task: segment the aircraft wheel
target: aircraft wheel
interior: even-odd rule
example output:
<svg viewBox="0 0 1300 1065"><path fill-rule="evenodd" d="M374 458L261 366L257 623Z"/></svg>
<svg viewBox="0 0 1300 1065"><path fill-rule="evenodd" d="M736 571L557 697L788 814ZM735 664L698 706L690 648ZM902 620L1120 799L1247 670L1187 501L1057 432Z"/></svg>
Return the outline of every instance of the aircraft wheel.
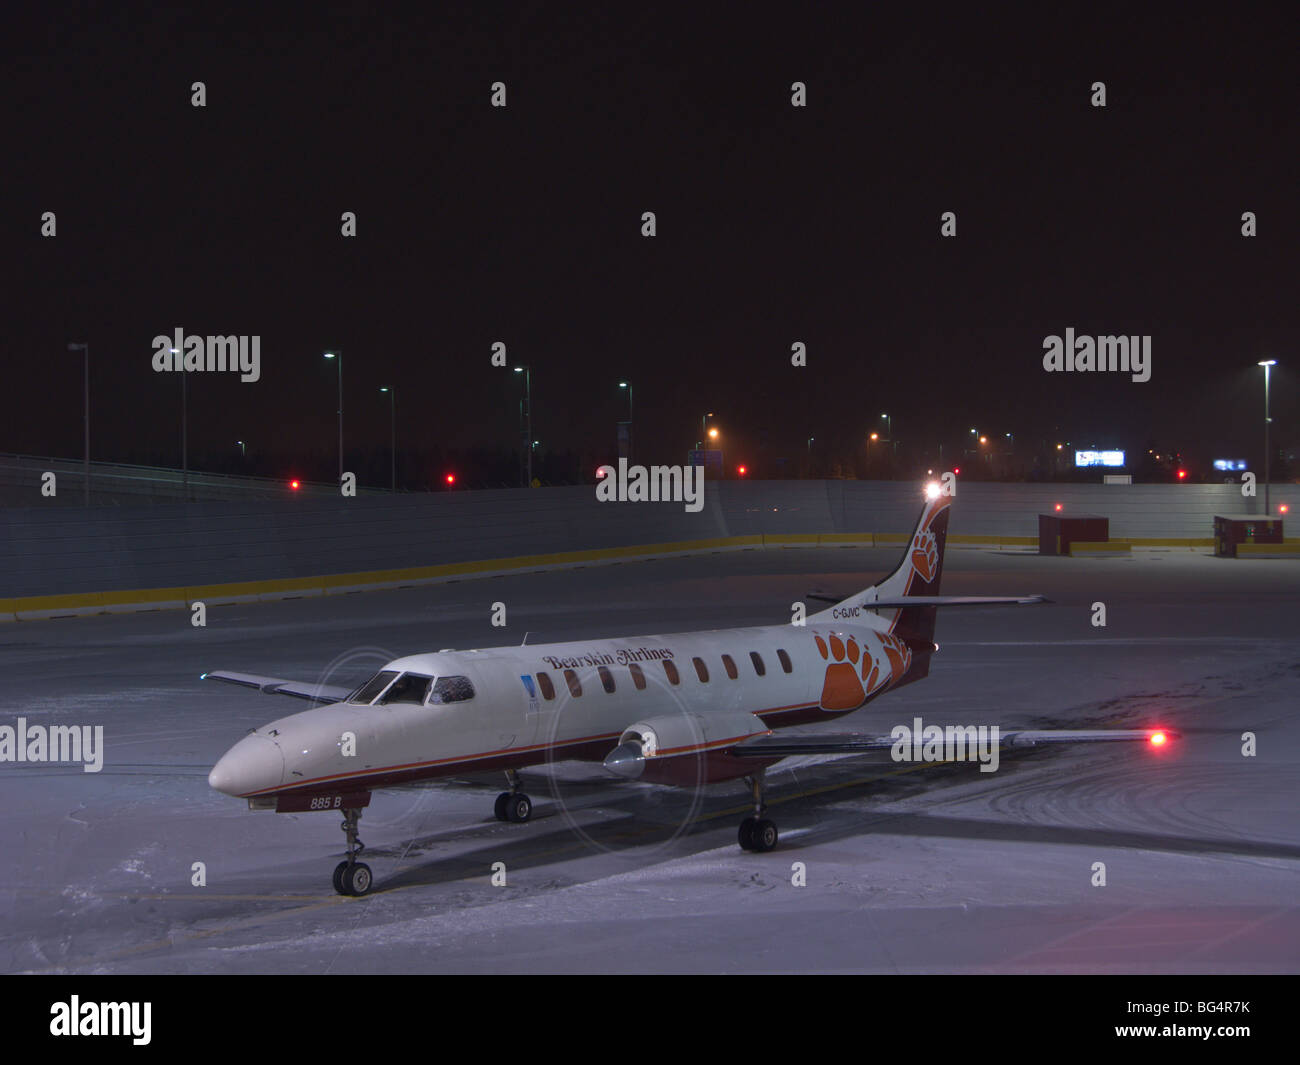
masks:
<svg viewBox="0 0 1300 1065"><path fill-rule="evenodd" d="M755 827L758 823L756 818L750 817L741 822L738 836L740 845L744 850L749 851L755 849L753 840Z"/></svg>
<svg viewBox="0 0 1300 1065"><path fill-rule="evenodd" d="M531 818L532 806L530 798L522 793L508 796L509 801L506 805L507 818L510 822L519 823L527 822Z"/></svg>
<svg viewBox="0 0 1300 1065"><path fill-rule="evenodd" d="M773 821L767 819L757 820L753 829L751 839L752 849L757 852L767 852L774 849L778 840L778 831Z"/></svg>
<svg viewBox="0 0 1300 1065"><path fill-rule="evenodd" d="M333 873L333 885L335 892L341 895L347 894L343 885L343 875L348 866L348 861L343 861L338 864Z"/></svg>
<svg viewBox="0 0 1300 1065"><path fill-rule="evenodd" d="M508 820L507 815L507 804L511 797L510 792L504 792L499 795L495 801L494 811L496 819L503 822Z"/></svg>
<svg viewBox="0 0 1300 1065"><path fill-rule="evenodd" d="M350 866L345 867L341 877L344 894L355 896L363 896L369 892L373 883L370 867L363 863L356 863Z"/></svg>

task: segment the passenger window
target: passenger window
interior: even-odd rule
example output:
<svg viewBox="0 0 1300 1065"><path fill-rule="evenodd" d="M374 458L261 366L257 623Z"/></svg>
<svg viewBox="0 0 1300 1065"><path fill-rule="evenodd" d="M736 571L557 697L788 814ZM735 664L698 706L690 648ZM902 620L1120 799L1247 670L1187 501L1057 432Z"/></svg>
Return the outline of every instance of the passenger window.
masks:
<svg viewBox="0 0 1300 1065"><path fill-rule="evenodd" d="M350 703L369 705L398 675L398 671L380 671L348 699Z"/></svg>
<svg viewBox="0 0 1300 1065"><path fill-rule="evenodd" d="M680 677L674 662L667 660L663 660L662 664L666 675L669 681L673 685L678 685L680 682Z"/></svg>
<svg viewBox="0 0 1300 1065"><path fill-rule="evenodd" d="M613 694L615 691L615 681L613 676L609 669L604 666L599 666L598 672L602 685L606 693Z"/></svg>
<svg viewBox="0 0 1300 1065"><path fill-rule="evenodd" d="M721 658L728 677L733 680L738 679L738 673L736 665L730 655L722 654Z"/></svg>
<svg viewBox="0 0 1300 1065"><path fill-rule="evenodd" d="M466 701L475 697L475 691L472 684L468 678L463 676L448 676L438 678L429 699L430 704L445 704Z"/></svg>
<svg viewBox="0 0 1300 1065"><path fill-rule="evenodd" d="M549 701L555 699L555 689L552 681L547 672L539 672L536 677L544 699Z"/></svg>
<svg viewBox="0 0 1300 1065"><path fill-rule="evenodd" d="M564 676L571 695L574 697L580 697L582 693L581 683L573 670L565 669Z"/></svg>
<svg viewBox="0 0 1300 1065"><path fill-rule="evenodd" d="M405 673L391 685L380 699L378 705L401 704L423 705L433 679L431 676L409 673Z"/></svg>
<svg viewBox="0 0 1300 1065"><path fill-rule="evenodd" d="M644 690L646 687L646 681L642 670L639 664L634 663L630 663L628 667L631 676L636 690Z"/></svg>
<svg viewBox="0 0 1300 1065"><path fill-rule="evenodd" d="M753 667L757 676L761 677L765 675L765 665L763 660L758 652L750 652L750 656Z"/></svg>
<svg viewBox="0 0 1300 1065"><path fill-rule="evenodd" d="M709 679L707 668L703 660L698 657L694 657L692 661L700 681L703 683L707 683Z"/></svg>
<svg viewBox="0 0 1300 1065"><path fill-rule="evenodd" d="M792 672L792 664L789 656L786 651L782 649L777 649L777 655L783 669L787 674Z"/></svg>

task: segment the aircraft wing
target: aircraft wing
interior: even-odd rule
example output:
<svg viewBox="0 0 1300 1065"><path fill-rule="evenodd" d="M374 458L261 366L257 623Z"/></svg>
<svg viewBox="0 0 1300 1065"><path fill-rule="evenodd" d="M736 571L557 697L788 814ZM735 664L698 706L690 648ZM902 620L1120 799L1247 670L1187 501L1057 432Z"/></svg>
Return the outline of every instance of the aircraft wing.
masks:
<svg viewBox="0 0 1300 1065"><path fill-rule="evenodd" d="M892 748L900 741L894 737L844 733L834 733L787 736L769 735L743 741L728 749L730 754L737 757L766 758L819 754L851 754ZM1145 742L1160 747L1182 735L1174 730L1158 728L1108 730L1009 730L999 732L999 746L1003 749L1061 743L1100 742Z"/></svg>
<svg viewBox="0 0 1300 1065"><path fill-rule="evenodd" d="M352 688L281 679L228 671L213 671L202 674L201 679L221 681L256 689L264 693L288 695L318 703L333 703L342 701L352 692Z"/></svg>

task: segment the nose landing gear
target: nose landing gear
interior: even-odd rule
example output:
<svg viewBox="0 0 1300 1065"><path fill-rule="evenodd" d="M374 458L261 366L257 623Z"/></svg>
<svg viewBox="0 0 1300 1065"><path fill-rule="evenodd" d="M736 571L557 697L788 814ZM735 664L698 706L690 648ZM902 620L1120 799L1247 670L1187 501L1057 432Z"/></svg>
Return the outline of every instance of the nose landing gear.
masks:
<svg viewBox="0 0 1300 1065"><path fill-rule="evenodd" d="M333 885L336 892L341 895L352 896L363 896L369 892L373 884L372 873L369 866L356 860L365 846L359 839L357 833L361 810L353 808L344 809L344 820L341 825L347 839L347 859L334 868Z"/></svg>

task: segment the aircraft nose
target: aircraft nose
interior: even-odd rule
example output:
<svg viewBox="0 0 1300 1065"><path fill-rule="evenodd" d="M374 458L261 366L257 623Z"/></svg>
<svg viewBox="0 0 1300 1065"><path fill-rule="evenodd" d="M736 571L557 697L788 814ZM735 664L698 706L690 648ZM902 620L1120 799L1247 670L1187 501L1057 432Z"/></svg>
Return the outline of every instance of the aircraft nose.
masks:
<svg viewBox="0 0 1300 1065"><path fill-rule="evenodd" d="M208 779L211 787L225 794L238 797L278 786L284 781L284 758L280 747L270 738L260 735L248 735L235 744L216 764L211 771Z"/></svg>

